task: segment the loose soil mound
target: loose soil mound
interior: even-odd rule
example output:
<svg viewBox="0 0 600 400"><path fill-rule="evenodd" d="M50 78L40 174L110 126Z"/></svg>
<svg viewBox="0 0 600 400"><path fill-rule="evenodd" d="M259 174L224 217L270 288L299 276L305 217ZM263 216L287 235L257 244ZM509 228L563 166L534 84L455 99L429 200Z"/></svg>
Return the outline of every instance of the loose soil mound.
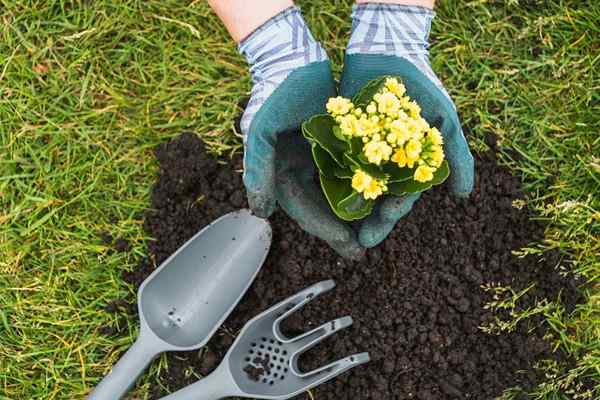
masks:
<svg viewBox="0 0 600 400"><path fill-rule="evenodd" d="M494 315L483 306L492 296L481 287L490 284L510 285L517 290L536 284L520 301L520 307L531 306L536 300L561 298L570 308L577 299L573 281L555 272L560 261L555 253L546 253L543 258L517 258L511 252L543 237L543 227L531 220L527 207L515 208L512 201L522 198L519 180L497 165L493 155L477 156L477 185L469 200L460 202L451 197L445 186L428 191L382 245L368 251L366 259L356 263L341 259L323 242L305 233L283 213L278 212L271 218L274 234L272 249L262 270L246 296L205 351L169 354L169 369L162 372L161 385L173 391L196 380L195 374L206 374L214 368L232 343L235 334L248 319L284 298L320 280L335 278L338 287L287 321L287 330L301 332L338 317L351 315L355 322L352 328L336 335L304 356L301 363L303 368L311 369L355 352L370 351L372 362L312 391L316 400L416 399L492 399L506 388L514 386L531 387L538 379L532 368L535 361L556 356L542 338L545 332L543 324L535 319L519 324L515 331L498 335L485 334L478 328L494 320ZM148 244L149 257L134 271L124 273L124 279L137 287L150 272L198 230L224 213L246 206L238 159L232 165L220 165L206 153L200 140L192 134L184 134L155 150L161 169L152 194L152 210L146 216L145 229L155 240ZM117 301L108 308L131 314L136 308ZM164 390L157 384L153 393L158 399Z"/></svg>

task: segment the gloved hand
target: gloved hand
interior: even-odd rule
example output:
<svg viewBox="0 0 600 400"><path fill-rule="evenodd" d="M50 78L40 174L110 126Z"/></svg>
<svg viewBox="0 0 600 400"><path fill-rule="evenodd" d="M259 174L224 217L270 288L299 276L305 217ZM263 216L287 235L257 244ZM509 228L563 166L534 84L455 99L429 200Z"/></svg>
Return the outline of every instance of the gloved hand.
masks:
<svg viewBox="0 0 600 400"><path fill-rule="evenodd" d="M368 3L354 6L352 34L346 51L345 62L340 85L340 95L350 98L369 81L383 75L396 75L401 77L407 89L407 94L421 106L423 118L442 132L444 139L444 148L451 172L449 180L453 193L460 197L466 197L471 193L474 183L474 162L462 130L455 106L431 68L428 57L428 39L433 11L422 7L375 3ZM415 201L420 197L418 193L401 198L397 197L389 197L380 202L371 215L361 223L358 234L360 245L367 247L373 247L385 239L399 220L410 211Z"/></svg>
<svg viewBox="0 0 600 400"><path fill-rule="evenodd" d="M273 212L277 202L306 231L323 239L343 257L358 258L365 251L357 242L356 234L350 227L335 217L314 178L315 172L309 145L300 132L302 122L315 114L324 113L327 99L337 94L326 52L314 39L303 19L298 8L291 7L266 22L240 44L240 50L247 58L254 83L250 100L242 118L241 127L244 138L244 180L250 205L255 214L266 218Z"/></svg>

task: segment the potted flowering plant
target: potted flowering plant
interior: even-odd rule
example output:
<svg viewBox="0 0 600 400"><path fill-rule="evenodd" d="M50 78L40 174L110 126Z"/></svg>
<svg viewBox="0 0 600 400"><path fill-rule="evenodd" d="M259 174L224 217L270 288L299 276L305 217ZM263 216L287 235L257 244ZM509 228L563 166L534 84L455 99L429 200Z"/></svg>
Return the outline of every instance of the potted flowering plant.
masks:
<svg viewBox="0 0 600 400"><path fill-rule="evenodd" d="M347 221L362 219L372 212L376 199L384 195L400 196L426 190L445 181L449 174L449 167L444 155L442 135L436 127L432 127L421 115L421 107L408 97L400 78L392 76L385 76L371 81L360 90L352 100L342 97L330 98L326 106L328 114L316 115L302 124L303 134L311 144L313 159L318 169L322 189L334 213L340 218Z"/></svg>

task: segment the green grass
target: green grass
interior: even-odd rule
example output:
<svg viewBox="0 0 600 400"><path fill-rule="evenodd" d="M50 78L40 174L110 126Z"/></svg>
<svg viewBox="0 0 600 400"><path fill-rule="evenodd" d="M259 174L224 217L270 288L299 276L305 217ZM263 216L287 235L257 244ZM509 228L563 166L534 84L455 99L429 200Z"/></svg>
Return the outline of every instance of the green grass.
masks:
<svg viewBox="0 0 600 400"><path fill-rule="evenodd" d="M251 88L246 66L221 25L203 1L51 1L0 0L0 399L79 399L108 371L117 354L131 343L136 332L116 341L98 334L99 327L117 318L101 310L104 304L133 290L120 281L121 270L132 267L144 254L145 239L141 224L156 166L150 149L186 129L200 133L215 154L229 154L241 147L233 128L238 99ZM543 313L553 330L551 341L576 360L569 370L551 364L541 365L549 379L533 395L540 399L573 398L578 379L585 377L597 385L588 398L600 398L600 134L600 3L593 1L468 1L443 1L433 28L432 63L453 95L474 149L485 150L485 135L496 134L504 150L501 157L526 183L529 204L548 225L544 241L522 251L526 253L558 248L568 262L563 265L583 276L588 283L582 290L588 300L567 316L560 304L529 311ZM314 34L326 44L338 73L350 27L349 1L301 1ZM129 255L109 253L98 233L107 230L132 242L133 250ZM156 363L134 395L143 399L148 385L165 363Z"/></svg>

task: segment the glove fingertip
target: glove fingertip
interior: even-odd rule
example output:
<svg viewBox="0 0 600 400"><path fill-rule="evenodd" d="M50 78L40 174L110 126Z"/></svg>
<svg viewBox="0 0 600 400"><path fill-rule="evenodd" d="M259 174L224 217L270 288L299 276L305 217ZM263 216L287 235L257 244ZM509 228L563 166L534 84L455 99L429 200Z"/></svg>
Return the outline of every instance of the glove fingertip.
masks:
<svg viewBox="0 0 600 400"><path fill-rule="evenodd" d="M362 259L365 255L366 249L354 240L341 242L333 241L327 242L338 254L344 258L357 261Z"/></svg>
<svg viewBox="0 0 600 400"><path fill-rule="evenodd" d="M376 246L382 242L389 234L395 226L395 223L387 222L379 222L371 223L367 222L360 230L358 239L361 245L366 248L371 248Z"/></svg>
<svg viewBox="0 0 600 400"><path fill-rule="evenodd" d="M421 197L421 192L409 194L403 197L396 197L390 198L385 200L384 204L382 205L380 213L383 220L389 223L396 223L399 219L403 217L411 211L413 207L415 202Z"/></svg>
<svg viewBox="0 0 600 400"><path fill-rule="evenodd" d="M468 198L474 188L475 177L474 176L474 160L471 154L467 153L463 160L459 161L451 172L450 181L452 193L459 198Z"/></svg>
<svg viewBox="0 0 600 400"><path fill-rule="evenodd" d="M247 195L250 208L253 214L261 218L267 218L274 212L276 205L274 198L262 194L249 192L248 191Z"/></svg>

